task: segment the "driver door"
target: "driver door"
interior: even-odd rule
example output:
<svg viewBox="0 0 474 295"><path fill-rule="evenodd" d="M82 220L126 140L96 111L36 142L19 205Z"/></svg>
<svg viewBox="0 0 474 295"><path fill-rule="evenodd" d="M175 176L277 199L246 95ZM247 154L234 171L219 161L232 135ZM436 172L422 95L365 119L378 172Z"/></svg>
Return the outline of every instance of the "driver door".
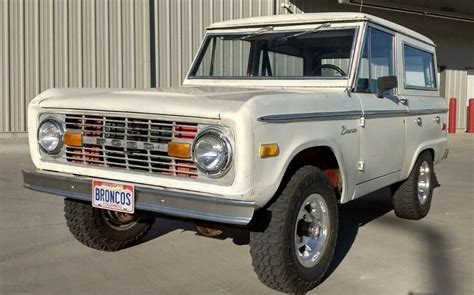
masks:
<svg viewBox="0 0 474 295"><path fill-rule="evenodd" d="M393 32L369 26L367 30L365 43L359 66L357 83L355 92L360 99L364 113L361 125L366 125L361 130L361 139L358 184L377 180L381 183L397 177L396 173L400 171L404 162L406 129L405 124L405 117L408 111L406 106L399 103L396 89L388 91L381 98L377 97L377 77L396 75L395 70L394 50L395 36Z"/></svg>

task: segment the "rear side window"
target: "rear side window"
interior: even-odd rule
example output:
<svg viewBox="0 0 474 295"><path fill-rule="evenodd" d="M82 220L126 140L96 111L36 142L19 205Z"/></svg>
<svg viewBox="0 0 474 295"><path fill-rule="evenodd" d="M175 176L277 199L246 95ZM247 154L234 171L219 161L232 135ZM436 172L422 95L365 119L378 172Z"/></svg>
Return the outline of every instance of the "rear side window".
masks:
<svg viewBox="0 0 474 295"><path fill-rule="evenodd" d="M425 88L432 89L436 88L436 75L434 63L434 56L432 53L413 47L409 45L405 44L404 47L404 60L405 82L405 86L408 88Z"/></svg>

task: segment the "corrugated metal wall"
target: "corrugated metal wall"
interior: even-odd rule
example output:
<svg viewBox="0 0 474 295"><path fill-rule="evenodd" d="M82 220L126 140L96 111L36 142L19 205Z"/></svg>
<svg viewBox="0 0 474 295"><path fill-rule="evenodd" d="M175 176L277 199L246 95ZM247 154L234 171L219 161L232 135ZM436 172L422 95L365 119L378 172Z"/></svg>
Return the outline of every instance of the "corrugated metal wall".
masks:
<svg viewBox="0 0 474 295"><path fill-rule="evenodd" d="M26 109L29 101L40 92L50 87L110 87L141 88L180 85L197 50L206 26L215 21L253 16L289 13L279 5L285 0L0 0L0 132L21 132L26 130ZM293 0L291 10L296 13L320 11L351 10L356 8L338 5L335 0ZM447 97L452 96L465 99L463 95L466 88L466 71L445 71ZM461 112L458 118L458 128L464 128L465 113ZM465 101L459 100L459 108L464 110Z"/></svg>
<svg viewBox="0 0 474 295"><path fill-rule="evenodd" d="M29 101L40 92L51 87L150 87L150 41L149 0L73 0L0 0L0 132L26 131L26 108Z"/></svg>
<svg viewBox="0 0 474 295"><path fill-rule="evenodd" d="M274 10L274 0L161 0L157 0L155 7L157 18L156 24L157 39L155 40L157 77L157 81L156 85L165 86L173 86L181 84L196 53L201 41L206 27L212 23L229 19L242 18L254 16L269 15L273 14Z"/></svg>
<svg viewBox="0 0 474 295"><path fill-rule="evenodd" d="M459 129L466 129L466 125L467 117L466 108L468 103L467 92L467 87L468 79L467 70L453 70L447 69L441 73L440 78L442 82L440 90L441 94L447 99L453 97L457 98L457 118L456 127Z"/></svg>
<svg viewBox="0 0 474 295"><path fill-rule="evenodd" d="M155 86L180 85L200 43L204 30L210 23L227 19L273 14L273 0L89 0L0 0L0 132L20 132L26 130L26 109L29 101L43 90L54 87L118 87L145 88ZM156 17L154 25L150 24L150 8L153 8ZM150 29L156 37L153 41L150 37ZM157 73L151 74L155 68Z"/></svg>

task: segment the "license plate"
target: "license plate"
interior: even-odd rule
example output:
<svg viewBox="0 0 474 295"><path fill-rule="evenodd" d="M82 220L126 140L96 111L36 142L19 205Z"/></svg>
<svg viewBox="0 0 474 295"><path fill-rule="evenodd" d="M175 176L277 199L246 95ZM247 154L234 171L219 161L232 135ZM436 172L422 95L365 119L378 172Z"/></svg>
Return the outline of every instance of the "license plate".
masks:
<svg viewBox="0 0 474 295"><path fill-rule="evenodd" d="M134 185L114 182L92 179L92 206L98 208L127 213L134 213L135 198L134 189Z"/></svg>

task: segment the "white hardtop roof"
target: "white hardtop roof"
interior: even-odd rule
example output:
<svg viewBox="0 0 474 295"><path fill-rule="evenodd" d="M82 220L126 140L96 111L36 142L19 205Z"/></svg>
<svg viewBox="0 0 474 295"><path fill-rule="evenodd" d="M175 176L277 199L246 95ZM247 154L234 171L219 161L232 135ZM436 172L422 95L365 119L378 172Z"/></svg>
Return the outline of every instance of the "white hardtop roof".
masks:
<svg viewBox="0 0 474 295"><path fill-rule="evenodd" d="M275 25L290 25L314 23L329 22L354 21L368 21L388 28L424 42L434 46L434 42L425 36L405 27L390 21L371 15L362 13L340 12L334 12L330 13L306 13L266 16L237 19L224 21L211 24L208 28L209 30L218 29L224 29L248 27L253 27Z"/></svg>

